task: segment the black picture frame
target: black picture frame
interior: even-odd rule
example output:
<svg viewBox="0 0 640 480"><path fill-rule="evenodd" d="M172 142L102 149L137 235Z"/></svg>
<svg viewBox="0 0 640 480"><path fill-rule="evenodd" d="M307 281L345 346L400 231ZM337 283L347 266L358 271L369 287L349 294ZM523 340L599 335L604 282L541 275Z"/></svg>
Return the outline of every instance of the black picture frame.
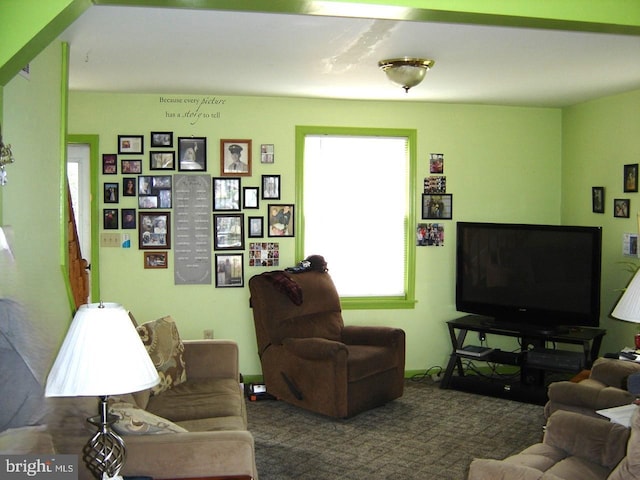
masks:
<svg viewBox="0 0 640 480"><path fill-rule="evenodd" d="M151 144L151 148L169 148L173 147L173 132L165 131L158 131L154 132L150 132Z"/></svg>
<svg viewBox="0 0 640 480"><path fill-rule="evenodd" d="M216 267L215 284L215 288L231 288L244 287L244 254L240 253L231 253L227 254L215 254L215 269Z"/></svg>
<svg viewBox="0 0 640 480"><path fill-rule="evenodd" d="M207 141L206 137L178 137L178 171L207 171Z"/></svg>
<svg viewBox="0 0 640 480"><path fill-rule="evenodd" d="M264 217L260 216L248 216L248 223L247 234L248 238L264 238Z"/></svg>
<svg viewBox="0 0 640 480"><path fill-rule="evenodd" d="M161 212L138 212L139 237L138 240L140 250L168 249L171 248L171 212L165 211Z"/></svg>
<svg viewBox="0 0 640 480"><path fill-rule="evenodd" d="M105 175L117 175L117 154L102 154L102 173Z"/></svg>
<svg viewBox="0 0 640 480"><path fill-rule="evenodd" d="M259 187L243 187L243 209L259 209Z"/></svg>
<svg viewBox="0 0 640 480"><path fill-rule="evenodd" d="M138 208L143 209L172 208L172 175L142 175L138 177Z"/></svg>
<svg viewBox="0 0 640 480"><path fill-rule="evenodd" d="M213 214L214 243L214 250L244 250L244 214Z"/></svg>
<svg viewBox="0 0 640 480"><path fill-rule="evenodd" d="M601 214L605 213L605 187L592 187L592 212Z"/></svg>
<svg viewBox="0 0 640 480"><path fill-rule="evenodd" d="M437 219L439 220L452 219L453 208L452 203L452 194L422 194L422 219Z"/></svg>
<svg viewBox="0 0 640 480"><path fill-rule="evenodd" d="M212 207L214 211L241 211L241 179L237 177L213 177L212 182L212 195L213 205Z"/></svg>
<svg viewBox="0 0 640 480"><path fill-rule="evenodd" d="M118 209L106 208L108 209L103 209L103 228L106 230L117 230L119 225Z"/></svg>
<svg viewBox="0 0 640 480"><path fill-rule="evenodd" d="M295 210L293 204L269 204L267 209L268 213L268 237L293 237L295 234Z"/></svg>
<svg viewBox="0 0 640 480"><path fill-rule="evenodd" d="M104 203L119 203L119 184L114 182L105 182L103 186Z"/></svg>
<svg viewBox="0 0 640 480"><path fill-rule="evenodd" d="M137 229L136 216L136 208L122 208L121 211L121 229Z"/></svg>
<svg viewBox="0 0 640 480"><path fill-rule="evenodd" d="M123 177L122 182L122 196L137 196L137 182L135 177Z"/></svg>
<svg viewBox="0 0 640 480"><path fill-rule="evenodd" d="M144 136L140 135L118 135L118 154L124 155L131 154L140 154L144 153Z"/></svg>
<svg viewBox="0 0 640 480"><path fill-rule="evenodd" d="M150 170L175 170L175 151L149 151L149 164Z"/></svg>
<svg viewBox="0 0 640 480"><path fill-rule="evenodd" d="M262 200L280 200L281 190L281 175L262 175L262 179L261 183L262 187Z"/></svg>
<svg viewBox="0 0 640 480"><path fill-rule="evenodd" d="M638 163L634 164L630 164L624 165L623 190L625 192L638 192Z"/></svg>
<svg viewBox="0 0 640 480"><path fill-rule="evenodd" d="M614 199L614 210L613 215L617 218L630 218L630 199Z"/></svg>
<svg viewBox="0 0 640 480"><path fill-rule="evenodd" d="M122 174L142 174L142 160L137 160L122 159L121 162L121 170Z"/></svg>

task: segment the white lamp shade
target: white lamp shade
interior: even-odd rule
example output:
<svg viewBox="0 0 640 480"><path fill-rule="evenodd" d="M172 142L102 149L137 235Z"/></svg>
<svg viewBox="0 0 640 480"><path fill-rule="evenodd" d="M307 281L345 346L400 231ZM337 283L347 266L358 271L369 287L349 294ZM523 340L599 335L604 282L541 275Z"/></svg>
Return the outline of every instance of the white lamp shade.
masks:
<svg viewBox="0 0 640 480"><path fill-rule="evenodd" d="M635 275L615 307L611 315L616 318L627 321L638 323L640 323L640 269Z"/></svg>
<svg viewBox="0 0 640 480"><path fill-rule="evenodd" d="M136 392L153 386L159 383L159 376L126 310L120 305L113 303L81 305L75 316L48 377L45 392L46 397L65 396L100 396Z"/></svg>

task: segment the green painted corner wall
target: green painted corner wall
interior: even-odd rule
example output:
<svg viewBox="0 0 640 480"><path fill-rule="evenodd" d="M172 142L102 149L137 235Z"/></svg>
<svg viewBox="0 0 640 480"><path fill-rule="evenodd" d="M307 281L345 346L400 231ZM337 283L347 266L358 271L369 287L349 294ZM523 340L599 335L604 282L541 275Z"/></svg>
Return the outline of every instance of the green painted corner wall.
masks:
<svg viewBox="0 0 640 480"><path fill-rule="evenodd" d="M418 302L414 310L344 311L345 322L349 324L398 325L407 331L407 370L421 370L433 365L444 365L450 348L445 322L456 315L454 304L454 270L455 220L516 221L538 223L556 223L560 222L561 178L561 110L550 109L396 102L376 102L170 94L117 94L70 92L69 134L99 134L100 154L117 152L117 134L143 135L147 147L151 131L173 131L174 137L203 136L207 138L208 175L219 176L220 139L237 138L251 139L253 143L253 175L242 179L242 186L258 186L262 174L281 174L282 203L295 202L295 126L302 125L395 128L416 128L418 133L418 173L415 179L416 191L421 193L428 170L429 152L444 153L448 192L453 194L453 221L445 221L445 247L418 247L416 258L417 283L416 296ZM240 343L241 367L244 374L260 374L247 288L217 289L212 285L192 286L175 286L173 276L173 253L169 252L169 270L145 270L135 231L118 230L132 234L132 249L100 248L100 280L103 300L120 302L135 313L138 322L169 314L174 316L184 338L201 338L204 329L213 329L216 337L234 339ZM99 207L137 208L136 197L120 197L120 204L104 204L102 190L104 182L122 182L122 175L99 175ZM294 264L295 239L279 239L282 267ZM261 143L275 144L275 164L260 164L258 154ZM144 174L176 173L150 171L148 147L141 156L120 155L118 160L141 158ZM355 201L343 192L348 213L355 216L367 203ZM263 272L265 268L249 267L245 250L245 284L250 276ZM260 210L244 210L245 215L265 215L267 201L260 200ZM381 242L381 257L373 261L384 262L384 239L373 239Z"/></svg>
<svg viewBox="0 0 640 480"><path fill-rule="evenodd" d="M632 337L638 328L634 324L613 319L609 315L631 277L630 273L624 269L623 262L630 261L640 265L638 258L627 257L622 255L623 234L628 233L638 234L638 221L637 216L640 212L640 194L623 191L623 169L625 164L637 164L640 159L640 117L638 113L640 106L640 90L603 98L564 109L562 124L563 139L562 164L562 223L603 226L602 295L601 326L607 329L602 351L616 351L624 346L632 346ZM591 189L595 186L605 187L605 214L592 213L591 205ZM613 218L613 202L615 198L630 199L630 218Z"/></svg>

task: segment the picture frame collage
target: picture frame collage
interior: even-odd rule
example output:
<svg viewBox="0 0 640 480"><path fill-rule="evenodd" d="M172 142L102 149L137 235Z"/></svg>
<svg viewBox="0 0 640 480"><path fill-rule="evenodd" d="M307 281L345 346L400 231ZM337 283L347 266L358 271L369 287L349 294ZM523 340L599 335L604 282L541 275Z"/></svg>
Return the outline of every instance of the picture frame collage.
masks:
<svg viewBox="0 0 640 480"><path fill-rule="evenodd" d="M174 172L203 173L210 171L211 164L207 137L177 136L171 131L150 131L149 136L137 134L117 134L117 153L102 153L102 172L103 230L137 230L138 249L143 251L143 269L168 269L171 246L171 210L173 206L173 176ZM244 261L245 239L261 239L267 237L295 237L294 203L281 203L281 175L266 173L254 178L253 157L253 142L250 138L219 139L219 168L217 176L212 176L212 219L213 249L216 253L214 262L216 288L244 286ZM248 266L273 266L279 259L279 242L251 242ZM276 161L275 144L261 144L258 157L261 164L273 165ZM266 214L260 215L260 208L265 209ZM253 216L244 210L255 211Z"/></svg>
<svg viewBox="0 0 640 480"><path fill-rule="evenodd" d="M426 220L431 220L438 223L419 223L416 227L416 246L444 246L444 224L440 222L443 220L449 220L453 218L453 195L447 192L447 187L446 177L444 174L445 162L444 153L431 153L429 156L429 176L424 179L424 189L422 194L421 215L421 219Z"/></svg>
<svg viewBox="0 0 640 480"><path fill-rule="evenodd" d="M638 193L639 171L639 163L623 165L622 186L623 193ZM601 214L605 214L605 207L606 203L604 186L593 186L591 194L592 213ZM622 198L618 197L613 199L613 218L630 218L630 198Z"/></svg>

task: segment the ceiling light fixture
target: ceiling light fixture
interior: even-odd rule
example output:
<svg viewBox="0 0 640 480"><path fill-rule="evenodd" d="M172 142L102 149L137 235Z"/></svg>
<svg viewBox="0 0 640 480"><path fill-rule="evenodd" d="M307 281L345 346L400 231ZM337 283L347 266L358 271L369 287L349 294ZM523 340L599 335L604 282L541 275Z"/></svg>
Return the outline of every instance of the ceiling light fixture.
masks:
<svg viewBox="0 0 640 480"><path fill-rule="evenodd" d="M389 80L401 86L407 94L409 89L421 83L427 72L435 63L433 60L417 58L404 57L400 58L379 61L378 65L386 74Z"/></svg>

